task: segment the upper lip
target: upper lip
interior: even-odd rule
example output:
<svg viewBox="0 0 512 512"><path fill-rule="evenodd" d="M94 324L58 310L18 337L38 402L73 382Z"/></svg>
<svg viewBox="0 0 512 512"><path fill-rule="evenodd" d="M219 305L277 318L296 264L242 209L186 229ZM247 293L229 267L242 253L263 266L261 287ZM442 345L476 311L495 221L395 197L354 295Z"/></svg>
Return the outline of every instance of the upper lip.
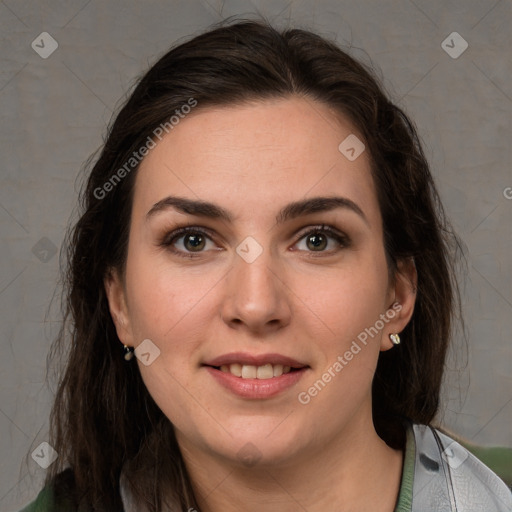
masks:
<svg viewBox="0 0 512 512"><path fill-rule="evenodd" d="M292 358L279 354L272 353L256 355L242 352L235 352L218 356L203 363L204 365L216 367L238 363L244 365L262 366L266 364L289 366L293 368L302 368L309 365L300 362Z"/></svg>

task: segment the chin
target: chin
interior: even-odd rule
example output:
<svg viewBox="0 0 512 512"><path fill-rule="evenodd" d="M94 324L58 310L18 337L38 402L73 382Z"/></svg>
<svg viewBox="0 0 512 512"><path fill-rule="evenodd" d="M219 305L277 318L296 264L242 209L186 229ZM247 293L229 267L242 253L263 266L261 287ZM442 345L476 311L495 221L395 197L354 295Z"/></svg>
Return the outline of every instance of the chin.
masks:
<svg viewBox="0 0 512 512"><path fill-rule="evenodd" d="M253 422L251 427L243 427L239 425L236 429L231 428L227 430L234 435L223 435L221 444L219 436L209 437L206 441L210 451L216 453L221 457L241 466L250 468L255 467L283 465L289 463L300 453L301 449L306 449L307 442L289 425L284 426L284 421L282 432L274 419L273 421L259 422Z"/></svg>

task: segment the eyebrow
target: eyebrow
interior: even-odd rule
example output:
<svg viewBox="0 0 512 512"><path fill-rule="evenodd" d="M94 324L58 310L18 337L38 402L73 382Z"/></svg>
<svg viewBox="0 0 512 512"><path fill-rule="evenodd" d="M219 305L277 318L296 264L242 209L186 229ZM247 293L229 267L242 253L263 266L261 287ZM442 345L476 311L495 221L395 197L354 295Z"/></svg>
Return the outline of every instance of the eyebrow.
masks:
<svg viewBox="0 0 512 512"><path fill-rule="evenodd" d="M326 197L316 197L302 200L290 203L282 208L276 216L276 223L281 224L296 218L320 212L324 212L331 211L338 208L348 209L354 212L369 226L369 222L362 209L354 202L348 198L337 196L328 196ZM185 214L222 220L229 223L234 221L234 216L227 210L213 203L201 200L197 200L174 196L167 196L153 205L146 215L146 220L159 213L171 208Z"/></svg>

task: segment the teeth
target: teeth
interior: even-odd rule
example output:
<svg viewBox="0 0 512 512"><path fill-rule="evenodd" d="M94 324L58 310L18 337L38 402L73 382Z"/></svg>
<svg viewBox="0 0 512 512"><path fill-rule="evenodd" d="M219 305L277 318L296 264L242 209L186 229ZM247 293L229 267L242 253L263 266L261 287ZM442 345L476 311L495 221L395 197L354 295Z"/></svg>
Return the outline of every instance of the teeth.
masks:
<svg viewBox="0 0 512 512"><path fill-rule="evenodd" d="M265 364L267 365L259 366L257 369L257 373L256 377L259 379L268 379L273 377L273 366L270 364Z"/></svg>
<svg viewBox="0 0 512 512"><path fill-rule="evenodd" d="M238 377L242 377L242 365L238 364L232 364L228 367L228 371L234 375Z"/></svg>
<svg viewBox="0 0 512 512"><path fill-rule="evenodd" d="M253 379L258 377L257 376L257 368L256 366L248 365L243 365L242 368L242 378L248 379L249 378Z"/></svg>
<svg viewBox="0 0 512 512"><path fill-rule="evenodd" d="M247 365L243 365L236 363L229 365L221 365L220 370L225 373L230 373L238 377L246 379L261 379L263 380L281 376L288 373L292 370L290 366L284 366L280 364L273 365L269 363L261 366Z"/></svg>
<svg viewBox="0 0 512 512"><path fill-rule="evenodd" d="M283 373L283 365L277 364L278 365L273 365L273 376L276 377L281 376Z"/></svg>

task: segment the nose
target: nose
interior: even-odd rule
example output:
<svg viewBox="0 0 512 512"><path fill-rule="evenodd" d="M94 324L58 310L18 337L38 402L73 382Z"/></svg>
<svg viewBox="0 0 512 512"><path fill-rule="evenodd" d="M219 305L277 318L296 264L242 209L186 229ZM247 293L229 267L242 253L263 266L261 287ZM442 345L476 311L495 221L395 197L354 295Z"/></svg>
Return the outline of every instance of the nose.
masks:
<svg viewBox="0 0 512 512"><path fill-rule="evenodd" d="M287 287L285 275L278 262L272 260L272 255L265 250L258 258L250 263L235 254L232 270L226 275L225 292L221 309L221 317L230 328L248 331L253 334L263 335L278 331L290 323L291 317L291 290Z"/></svg>

